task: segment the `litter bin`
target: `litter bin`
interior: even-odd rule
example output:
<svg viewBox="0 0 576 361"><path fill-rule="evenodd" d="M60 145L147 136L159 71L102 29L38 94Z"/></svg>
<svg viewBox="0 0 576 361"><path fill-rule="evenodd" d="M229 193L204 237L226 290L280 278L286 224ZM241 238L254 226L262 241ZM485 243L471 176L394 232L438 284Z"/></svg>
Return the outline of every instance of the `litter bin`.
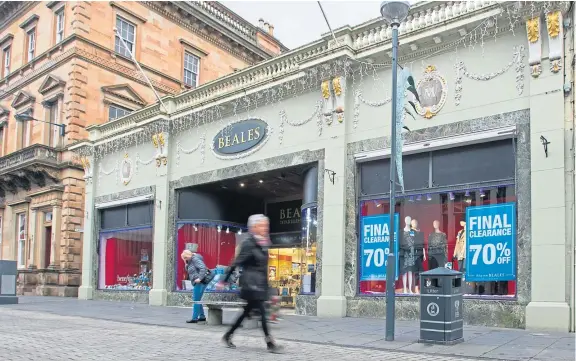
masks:
<svg viewBox="0 0 576 361"><path fill-rule="evenodd" d="M420 285L421 289L420 302L420 337L419 342L449 345L455 344L464 341L463 334L463 297L462 292L463 288L462 273L442 267L437 268L420 274Z"/></svg>
<svg viewBox="0 0 576 361"><path fill-rule="evenodd" d="M18 304L18 298L16 295L17 286L16 288L17 270L17 261L10 261L0 260L0 305L5 304Z"/></svg>

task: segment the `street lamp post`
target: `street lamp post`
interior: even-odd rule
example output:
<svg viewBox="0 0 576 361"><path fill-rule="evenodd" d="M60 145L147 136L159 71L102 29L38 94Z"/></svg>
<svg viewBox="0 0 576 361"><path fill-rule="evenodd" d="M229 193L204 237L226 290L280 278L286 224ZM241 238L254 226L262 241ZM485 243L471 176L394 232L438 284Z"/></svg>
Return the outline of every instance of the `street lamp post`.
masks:
<svg viewBox="0 0 576 361"><path fill-rule="evenodd" d="M394 235L396 179L396 148L397 142L396 135L397 97L398 37L398 28L400 24L407 16L409 11L410 5L408 1L385 1L381 3L380 10L381 14L384 19L392 28L392 96L391 103L392 107L391 122L390 184L389 219L389 231L390 235L389 252L387 260L386 281L386 341L394 341L395 327L395 277L397 272L396 267L396 259L394 243L396 241Z"/></svg>
<svg viewBox="0 0 576 361"><path fill-rule="evenodd" d="M59 124L51 122L49 122L37 119L31 116L28 112L23 112L25 113L19 113L15 115L15 119L18 121L22 122L31 121L37 121L49 124L56 126L60 128L60 136L64 137L65 136L65 132L66 126L63 124Z"/></svg>

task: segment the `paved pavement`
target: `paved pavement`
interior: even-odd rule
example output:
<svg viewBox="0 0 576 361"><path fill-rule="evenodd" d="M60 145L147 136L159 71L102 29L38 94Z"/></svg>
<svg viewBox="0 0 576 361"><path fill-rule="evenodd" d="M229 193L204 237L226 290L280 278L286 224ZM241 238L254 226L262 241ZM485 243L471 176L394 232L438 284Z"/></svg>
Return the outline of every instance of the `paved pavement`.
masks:
<svg viewBox="0 0 576 361"><path fill-rule="evenodd" d="M527 361L572 361L576 360L574 334L562 333L537 333L526 331L476 327L465 327L466 342L453 346L433 346L417 343L417 325L413 322L397 321L397 333L395 342L384 342L384 321L372 319L327 319L287 315L280 324L272 326L272 332L278 340L288 347L285 355L270 355L265 352L260 330L240 330L234 340L240 347L236 350L225 349L218 342L225 328L186 324L184 320L189 316L190 309L157 307L134 303L97 301L81 301L74 299L39 297L21 297L19 305L0 305L0 360L165 360L193 355L196 360L221 360L231 357L238 360L253 360L255 356L264 356L266 360L305 360L325 356L335 360L405 360L454 361L491 359ZM233 310L225 315L226 320L234 316Z"/></svg>

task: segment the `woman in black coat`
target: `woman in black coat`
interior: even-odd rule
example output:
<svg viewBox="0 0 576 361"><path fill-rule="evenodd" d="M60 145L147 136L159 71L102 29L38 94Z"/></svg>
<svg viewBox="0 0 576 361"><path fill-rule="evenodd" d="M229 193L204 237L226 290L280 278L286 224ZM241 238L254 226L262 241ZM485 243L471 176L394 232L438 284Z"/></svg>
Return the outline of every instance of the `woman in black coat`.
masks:
<svg viewBox="0 0 576 361"><path fill-rule="evenodd" d="M236 329L240 327L244 319L250 315L251 311L255 309L260 311L262 328L264 333L267 346L269 352L276 353L281 352L282 348L273 341L269 333L266 315L265 304L269 297L268 284L268 249L270 244L269 235L269 219L265 216L260 214L250 216L248 220L248 226L250 235L242 243L240 251L227 272L223 282L227 282L236 268L241 267L242 271L239 282L240 290L240 297L247 302L242 313L237 319L229 331L224 335L223 340L226 345L231 348L235 347L231 340L232 336ZM219 287L223 287L221 283Z"/></svg>

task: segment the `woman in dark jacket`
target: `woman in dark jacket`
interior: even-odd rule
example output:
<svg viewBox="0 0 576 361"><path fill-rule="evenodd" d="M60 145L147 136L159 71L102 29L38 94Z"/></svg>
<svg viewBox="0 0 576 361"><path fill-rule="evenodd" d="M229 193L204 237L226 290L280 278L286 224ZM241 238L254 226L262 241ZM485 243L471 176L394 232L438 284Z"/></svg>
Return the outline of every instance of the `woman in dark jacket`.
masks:
<svg viewBox="0 0 576 361"><path fill-rule="evenodd" d="M181 255L181 257L185 263L186 271L189 275L189 279L193 285L193 301L198 302L202 299L206 286L212 279L212 274L208 270L203 260L202 256L189 250L184 250ZM185 322L190 323L205 322L206 320L202 304L194 302L193 307L192 319Z"/></svg>
<svg viewBox="0 0 576 361"><path fill-rule="evenodd" d="M270 244L269 235L269 219L265 216L260 214L250 216L248 220L248 225L250 236L243 241L239 253L227 271L223 283L227 282L230 277L236 268L241 267L242 271L239 282L240 290L240 297L247 302L242 313L237 319L229 331L224 335L223 340L226 345L231 348L235 347L231 340L232 336L236 329L240 327L244 319L250 315L251 311L255 309L260 311L262 328L264 333L267 346L269 352L276 353L281 352L283 349L274 342L269 333L266 316L265 303L269 299L268 282L268 248ZM218 286L222 288L222 283Z"/></svg>

